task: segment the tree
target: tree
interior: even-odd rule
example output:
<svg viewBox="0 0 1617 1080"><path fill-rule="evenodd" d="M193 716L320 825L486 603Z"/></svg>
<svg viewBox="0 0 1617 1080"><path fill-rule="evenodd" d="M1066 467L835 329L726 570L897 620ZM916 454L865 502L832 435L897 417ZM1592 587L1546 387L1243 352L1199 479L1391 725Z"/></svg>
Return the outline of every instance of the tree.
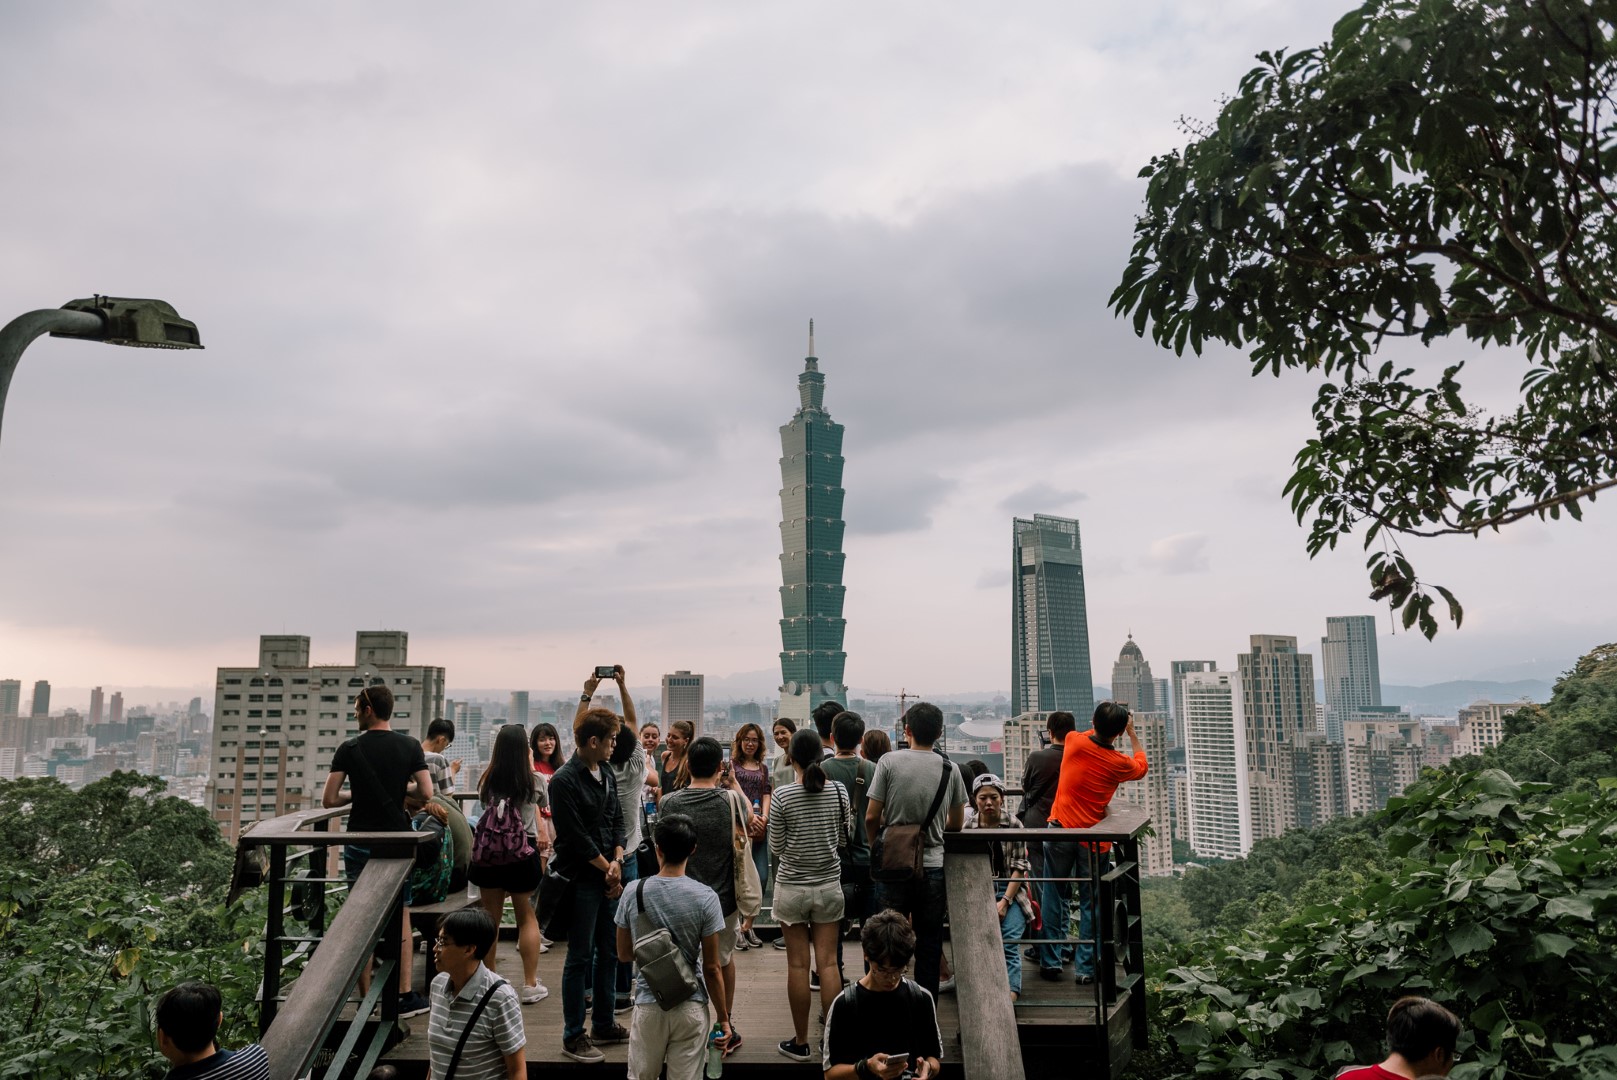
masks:
<svg viewBox="0 0 1617 1080"><path fill-rule="evenodd" d="M1617 98L1617 4L1610 0L1370 0L1338 21L1328 44L1297 52L1264 53L1210 126L1193 126L1185 149L1155 157L1140 175L1150 180L1129 263L1110 303L1159 344L1180 353L1216 342L1248 349L1253 375L1299 368L1321 381L1313 411L1318 433L1297 454L1286 492L1300 523L1312 515L1307 547L1313 556L1362 527L1370 577L1372 599L1385 599L1430 638L1439 630L1433 602L1440 595L1456 627L1464 613L1450 591L1420 579L1399 544L1402 538L1481 534L1530 518L1581 517L1583 505L1617 483ZM1514 410L1489 415L1461 385L1466 361L1428 372L1373 361L1384 339L1415 338L1427 345L1459 334L1475 345L1520 348L1528 361Z"/></svg>
<svg viewBox="0 0 1617 1080"><path fill-rule="evenodd" d="M1601 777L1617 776L1617 644L1606 644L1585 655L1555 685L1550 701L1543 705L1527 705L1505 720L1506 737L1499 745L1483 752L1481 765L1503 769L1517 779L1547 782L1557 789L1593 788Z"/></svg>

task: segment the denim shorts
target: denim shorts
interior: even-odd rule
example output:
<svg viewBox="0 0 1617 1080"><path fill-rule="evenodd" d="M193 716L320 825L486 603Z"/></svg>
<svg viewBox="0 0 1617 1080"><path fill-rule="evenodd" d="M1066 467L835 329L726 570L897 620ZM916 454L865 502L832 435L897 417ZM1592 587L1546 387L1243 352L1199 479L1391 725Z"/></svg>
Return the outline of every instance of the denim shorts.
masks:
<svg viewBox="0 0 1617 1080"><path fill-rule="evenodd" d="M784 925L837 923L844 917L845 903L841 884L839 879L817 885L802 885L777 881L774 890L773 913L777 922Z"/></svg>

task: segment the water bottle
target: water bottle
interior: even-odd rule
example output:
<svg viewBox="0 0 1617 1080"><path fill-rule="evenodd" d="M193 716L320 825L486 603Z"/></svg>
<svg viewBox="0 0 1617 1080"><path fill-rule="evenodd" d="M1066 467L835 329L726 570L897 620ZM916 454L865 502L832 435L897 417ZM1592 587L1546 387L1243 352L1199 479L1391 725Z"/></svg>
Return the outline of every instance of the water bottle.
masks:
<svg viewBox="0 0 1617 1080"><path fill-rule="evenodd" d="M644 806L645 815L648 822L655 822L657 814L657 805L654 798L647 797Z"/></svg>
<svg viewBox="0 0 1617 1080"><path fill-rule="evenodd" d="M709 1038L706 1062L704 1073L706 1080L718 1080L722 1077L723 1067L723 1052L726 1044L726 1040L722 1027L716 1023Z"/></svg>

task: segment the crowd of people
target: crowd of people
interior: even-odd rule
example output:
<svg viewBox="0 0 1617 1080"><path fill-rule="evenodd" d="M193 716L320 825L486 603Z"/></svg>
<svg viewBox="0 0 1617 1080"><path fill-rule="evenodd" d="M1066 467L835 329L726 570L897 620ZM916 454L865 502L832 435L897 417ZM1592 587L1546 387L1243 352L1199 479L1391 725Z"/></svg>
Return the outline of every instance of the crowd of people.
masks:
<svg viewBox="0 0 1617 1080"><path fill-rule="evenodd" d="M939 1072L943 1050L934 1002L952 983L942 949L946 916L943 834L960 829L1082 828L1100 822L1118 785L1145 775L1149 765L1126 706L1103 701L1082 733L1070 712L1049 715L1047 747L1029 756L1019 815L1008 812L1006 783L977 760L958 767L935 748L943 732L943 713L924 701L906 711L899 747L834 701L815 709L812 728L781 718L771 728L778 754L766 758L762 728L743 724L728 748L682 721L640 725L620 665L585 679L572 725L574 752L564 760L554 725L502 726L476 789L481 812L473 828L452 797L461 763L444 758L454 726L435 719L422 741L391 729L392 695L384 685L361 689L353 704L362 732L337 750L323 795L326 806L350 805L349 832L431 832L405 890L404 955L410 955L409 908L441 903L468 881L479 889L480 904L443 914L430 943L437 973L424 995L412 986L413 965L400 963L400 1016L426 1014L432 1076L474 1080L523 1077L527 1036L522 1010L550 994L538 976L539 954L563 940L561 1053L584 1064L604 1061L601 1045L627 1043L631 1078L696 1080L709 1054L730 1055L744 1043L733 1017L737 991L736 953L763 946L755 925L768 884L788 968L784 989L793 1028L777 1049L791 1060L820 1062L828 1080L926 1080ZM1105 843L990 841L993 891L1011 995L1021 995L1023 960L1036 961L1041 978L1060 980L1069 962L1080 986L1096 981L1092 882L1111 860ZM220 995L202 984L184 984L163 997L157 1011L160 1049L175 1065L172 1080L266 1075L261 1047L233 1054L215 1046ZM1406 997L1388 1019L1389 1058L1343 1076L1363 1080L1446 1075L1452 1064L1459 1022L1436 1002ZM523 982L516 988L495 972L499 927L509 899ZM372 855L365 845L349 844L342 851L345 874L356 879ZM843 938L858 925L862 971L848 980ZM623 713L595 705L595 692L608 676L616 685ZM819 1048L811 1046L810 1013L817 990L822 1028ZM1068 905L1077 898L1079 933L1068 935Z"/></svg>

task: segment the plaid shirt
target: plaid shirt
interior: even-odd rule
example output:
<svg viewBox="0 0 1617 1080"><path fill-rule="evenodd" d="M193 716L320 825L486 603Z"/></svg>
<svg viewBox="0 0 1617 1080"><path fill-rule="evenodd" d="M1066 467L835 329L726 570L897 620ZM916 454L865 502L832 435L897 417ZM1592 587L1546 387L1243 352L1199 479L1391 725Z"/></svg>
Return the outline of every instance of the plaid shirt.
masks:
<svg viewBox="0 0 1617 1080"><path fill-rule="evenodd" d="M996 869L996 873L1003 872L1004 876L995 878L995 893L1003 893L1010 877L1019 873L1022 878L1014 901L1022 910L1025 917L1031 921L1032 913L1030 887L1026 879L1030 875L1031 869L1026 843L1018 841L992 843L991 862ZM1024 827L1020 819L1013 815L1003 815L997 828L1020 829ZM964 829L978 829L986 827L976 815L971 815L964 825Z"/></svg>

